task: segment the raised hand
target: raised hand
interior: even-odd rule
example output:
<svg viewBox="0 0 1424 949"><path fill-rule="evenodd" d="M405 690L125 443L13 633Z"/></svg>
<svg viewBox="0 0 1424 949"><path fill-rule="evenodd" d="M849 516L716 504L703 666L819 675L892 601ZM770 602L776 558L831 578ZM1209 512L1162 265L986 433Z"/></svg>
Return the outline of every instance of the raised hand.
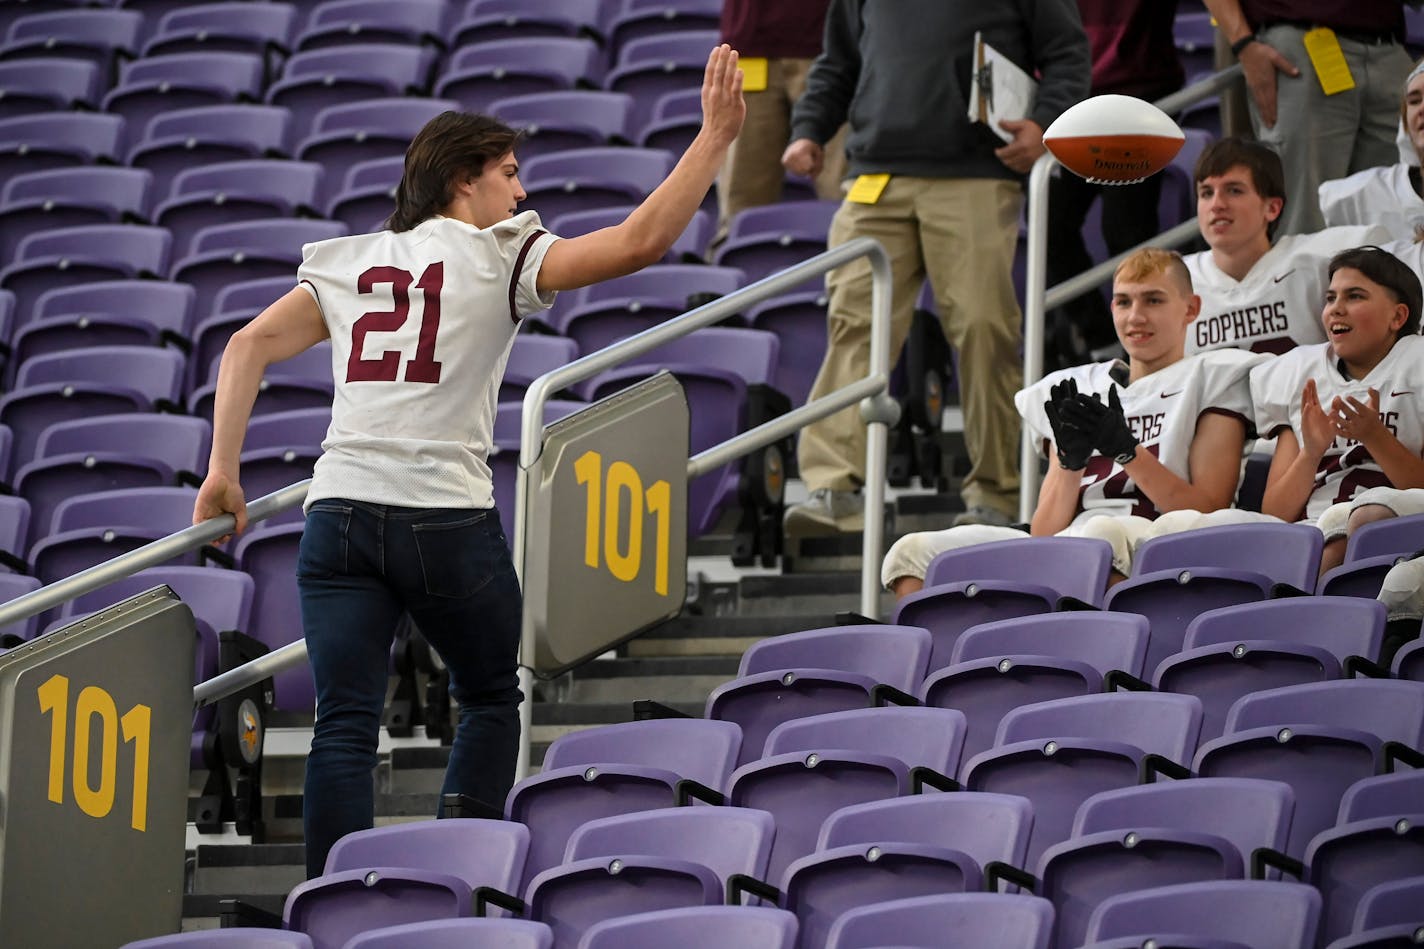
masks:
<svg viewBox="0 0 1424 949"><path fill-rule="evenodd" d="M1357 442L1368 443L1388 432L1379 416L1379 391L1371 387L1368 391L1368 405L1354 397L1337 397L1332 403L1330 418L1336 433Z"/></svg>
<svg viewBox="0 0 1424 949"><path fill-rule="evenodd" d="M1337 434L1335 425L1320 404L1317 387L1314 379L1308 379L1303 387L1300 404L1301 416L1302 449L1308 456L1319 459L1333 443Z"/></svg>
<svg viewBox="0 0 1424 949"><path fill-rule="evenodd" d="M1078 393L1075 381L1068 379L1051 387L1049 400L1045 401L1044 406L1053 434L1053 439L1058 459L1062 468L1075 471L1084 469L1094 449L1088 433L1066 422L1062 417L1059 406L1075 399Z"/></svg>
<svg viewBox="0 0 1424 949"><path fill-rule="evenodd" d="M725 43L711 50L704 74L701 96L703 115L703 129L720 146L730 145L740 132L746 112L742 91L743 75L738 66L738 53Z"/></svg>
<svg viewBox="0 0 1424 949"><path fill-rule="evenodd" d="M1071 401L1059 406L1059 413L1067 423L1087 433L1095 450L1106 457L1126 463L1135 456L1138 440L1132 433L1126 421L1116 386L1109 389L1108 401L1105 405L1096 394L1090 396L1080 393Z"/></svg>

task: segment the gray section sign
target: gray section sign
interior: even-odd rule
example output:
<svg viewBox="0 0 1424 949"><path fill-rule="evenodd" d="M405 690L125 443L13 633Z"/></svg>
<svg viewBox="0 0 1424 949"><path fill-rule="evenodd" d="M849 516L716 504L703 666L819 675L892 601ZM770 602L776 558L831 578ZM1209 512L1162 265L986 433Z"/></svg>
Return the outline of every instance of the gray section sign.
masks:
<svg viewBox="0 0 1424 949"><path fill-rule="evenodd" d="M108 949L136 939L176 932L181 922L189 747L192 726L195 628L191 612L167 587L159 587L0 655L0 944L28 949Z"/></svg>
<svg viewBox="0 0 1424 949"><path fill-rule="evenodd" d="M537 646L531 665L539 676L553 675L594 656L654 624L679 614L685 597L689 417L685 393L675 378L666 371L546 427L542 455L528 473L528 512L524 569L525 623L533 623Z"/></svg>

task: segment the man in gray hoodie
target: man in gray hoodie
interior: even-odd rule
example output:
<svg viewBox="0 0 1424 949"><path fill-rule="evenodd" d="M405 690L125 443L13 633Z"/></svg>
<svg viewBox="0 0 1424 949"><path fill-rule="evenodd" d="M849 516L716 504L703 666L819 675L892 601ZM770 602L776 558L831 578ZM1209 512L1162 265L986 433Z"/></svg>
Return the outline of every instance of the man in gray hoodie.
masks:
<svg viewBox="0 0 1424 949"><path fill-rule="evenodd" d="M877 238L894 261L892 355L905 343L920 287L928 277L947 337L958 353L959 383L971 469L960 490L967 509L955 523L1009 524L1017 514L1019 421L1011 398L1020 386L1021 317L1011 277L1026 174L1043 151L1042 132L1063 110L1089 95L1090 47L1073 0L831 0L822 49L792 115L792 138L782 162L793 174L815 174L824 159L824 145L847 120L848 193L830 228L831 247L861 236ZM797 460L811 497L786 511L787 535L804 536L859 530L863 525L865 426L854 406L807 427L800 436ZM810 397L817 398L865 375L869 361L871 279L869 261L863 258L829 274L828 350ZM967 118L975 34L1038 80L1037 96L1026 117L1000 122L1008 142Z"/></svg>

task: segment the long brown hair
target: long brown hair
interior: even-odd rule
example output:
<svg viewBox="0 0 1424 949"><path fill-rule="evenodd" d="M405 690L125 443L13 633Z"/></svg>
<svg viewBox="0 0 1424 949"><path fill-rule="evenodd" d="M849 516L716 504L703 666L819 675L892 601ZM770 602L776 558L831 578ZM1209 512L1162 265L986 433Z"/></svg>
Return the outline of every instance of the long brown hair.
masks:
<svg viewBox="0 0 1424 949"><path fill-rule="evenodd" d="M418 132L407 149L402 178L396 192L396 208L385 224L391 231L400 232L410 230L449 205L454 196L453 185L459 179L478 176L489 162L510 153L522 137L521 133L494 118L478 114L446 111L432 119Z"/></svg>

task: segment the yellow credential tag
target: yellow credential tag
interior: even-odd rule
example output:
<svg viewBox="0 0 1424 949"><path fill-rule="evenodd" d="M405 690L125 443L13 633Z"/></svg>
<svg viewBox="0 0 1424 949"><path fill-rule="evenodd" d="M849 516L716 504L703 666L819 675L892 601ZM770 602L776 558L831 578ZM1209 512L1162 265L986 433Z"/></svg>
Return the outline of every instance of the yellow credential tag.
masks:
<svg viewBox="0 0 1424 949"><path fill-rule="evenodd" d="M891 174L862 174L856 180L847 194L847 200L851 202L872 205L877 203L891 178Z"/></svg>
<svg viewBox="0 0 1424 949"><path fill-rule="evenodd" d="M1353 89L1356 85L1334 31L1325 27L1318 27L1307 32L1303 38L1304 45L1325 95L1328 96Z"/></svg>
<svg viewBox="0 0 1424 949"><path fill-rule="evenodd" d="M768 59L760 57L745 57L739 59L739 67L743 74L743 92L755 92L764 91L768 84Z"/></svg>

